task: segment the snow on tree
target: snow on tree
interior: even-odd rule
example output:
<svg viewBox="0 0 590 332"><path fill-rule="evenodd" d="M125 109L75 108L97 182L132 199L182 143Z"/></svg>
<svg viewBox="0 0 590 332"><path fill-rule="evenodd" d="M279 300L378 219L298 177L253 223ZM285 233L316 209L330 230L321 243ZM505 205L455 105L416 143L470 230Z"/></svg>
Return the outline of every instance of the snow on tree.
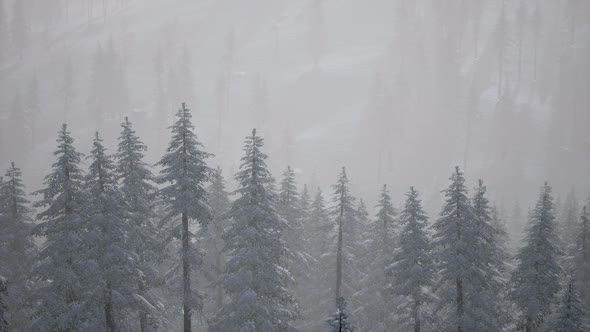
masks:
<svg viewBox="0 0 590 332"><path fill-rule="evenodd" d="M234 222L223 235L230 258L220 281L226 291L230 296L230 301L223 306L209 326L209 331L294 331L291 322L299 316L297 302L287 289L287 284L293 281L291 274L286 265L291 254L282 236L287 224L277 213L275 209L277 196L270 190L272 179L266 165L267 155L262 152L263 140L253 129L252 135L245 138L244 156L237 176L238 188L234 193L240 196L233 202L229 214Z"/></svg>
<svg viewBox="0 0 590 332"><path fill-rule="evenodd" d="M448 189L444 190L446 201L441 212L440 217L433 225L435 232L432 243L435 249L435 258L439 272L439 279L436 283L436 291L439 298L435 307L435 312L440 315L441 320L438 324L447 329L457 329L457 331L492 330L502 329L503 322L498 312L499 305L493 295L497 289L491 279L495 276L488 263L492 258L493 253L488 251L494 244L492 239L493 229L486 221L482 211L489 212L487 207L483 205L479 207L480 211L475 212L468 199L463 174L457 166L450 179L451 183Z"/></svg>
<svg viewBox="0 0 590 332"><path fill-rule="evenodd" d="M492 208L487 197L487 188L480 178L471 202L476 219L479 241L478 250L482 253L479 258L481 266L479 271L482 275L480 282L476 291L477 296L481 298L480 303L484 305L479 308L486 316L489 325L495 329L501 329L508 323L509 319L508 313L504 308L505 299L507 295L507 280L509 268L507 263L510 258L506 246L506 235L496 208Z"/></svg>
<svg viewBox="0 0 590 332"><path fill-rule="evenodd" d="M26 329L31 311L28 301L32 290L29 278L37 250L31 235L32 225L32 211L29 207L30 203L26 196L21 170L12 162L4 177L6 182L0 182L0 255L2 262L0 266L0 273L10 285L7 294L7 298L4 303L7 307L8 313L3 316L9 321L8 329L13 330Z"/></svg>
<svg viewBox="0 0 590 332"><path fill-rule="evenodd" d="M171 126L172 136L167 152L157 164L161 169L157 182L167 185L159 191L167 205L164 220L168 227L168 235L164 239L165 243L169 243L172 238L181 238L182 244L180 255L182 261L180 266L174 267L173 272L182 268L183 317L184 331L191 331L191 319L193 310L201 311L203 293L193 293L191 286L191 274L194 267L198 267L202 262L202 254L194 247L193 240L194 236L189 229L189 220L198 221L204 228L211 219L211 209L207 202L207 192L204 186L211 176L212 171L206 164L205 160L212 155L202 150L203 145L198 141L191 120L192 116L189 110L183 102L181 107L177 113L177 121ZM177 222L180 215L181 223Z"/></svg>
<svg viewBox="0 0 590 332"><path fill-rule="evenodd" d="M335 245L336 253L335 262L336 267L335 276L336 280L335 287L335 302L344 295L350 297L356 292L359 280L363 277L358 269L356 257L361 254L360 237L360 229L357 218L357 208L355 204L356 199L351 195L349 187L349 181L344 167L343 167L336 184L332 186L333 191L333 205L331 213L335 220L337 229Z"/></svg>
<svg viewBox="0 0 590 332"><path fill-rule="evenodd" d="M386 291L387 281L385 270L391 263L391 255L395 246L396 238L398 234L397 212L393 205L386 185L384 185L380 194L377 206L378 211L374 220L368 221L368 217L362 218L362 213L359 208L359 223L363 225L362 219L367 219L366 225L363 226L363 253L361 259L366 276L362 281L361 295L364 306L362 312L356 314L359 321L363 321L369 331L385 331L387 326L394 326L388 308L395 304L391 302L393 300Z"/></svg>
<svg viewBox="0 0 590 332"><path fill-rule="evenodd" d="M226 184L220 167L218 167L214 172L212 176L211 184L208 189L209 199L209 204L211 208L212 216L211 224L207 229L202 232L202 242L206 252L205 259L205 264L206 268L209 272L208 276L212 293L208 296L214 299L214 306L211 311L215 312L221 309L223 305L224 297L223 288L217 282L221 276L224 269L227 259L226 255L223 251L225 244L222 238L223 232L229 225L229 219L227 215L231 205L228 192L226 190Z"/></svg>
<svg viewBox="0 0 590 332"><path fill-rule="evenodd" d="M564 289L561 300L558 305L552 322L551 323L551 330L557 332L579 332L588 331L590 328L584 321L586 313L585 308L579 298L577 292L575 280L571 279Z"/></svg>
<svg viewBox="0 0 590 332"><path fill-rule="evenodd" d="M284 234L284 239L288 247L294 256L293 262L291 263L293 271L297 271L298 277L305 273L308 268L310 258L306 250L306 244L304 236L304 227L301 218L300 199L295 180L295 173L289 165L283 174L283 178L280 184L280 189L278 199L277 211L282 218L289 224Z"/></svg>
<svg viewBox="0 0 590 332"><path fill-rule="evenodd" d="M350 314L346 310L346 304L345 299L341 297L337 299L337 311L328 318L327 321L331 328L331 332L353 332L354 330L353 326L350 324L349 319Z"/></svg>
<svg viewBox="0 0 590 332"><path fill-rule="evenodd" d="M399 325L408 330L412 329L416 332L422 331L427 324L432 323L432 305L436 300L431 293L434 277L433 255L428 233L428 219L423 209L417 192L414 188L410 187L404 207L400 215L400 223L403 227L399 235L399 247L393 252L391 264L386 269L389 278L390 290L393 294L403 297L403 301L398 307Z"/></svg>
<svg viewBox="0 0 590 332"><path fill-rule="evenodd" d="M82 305L88 321L85 329L115 331L122 326L127 315L126 311L137 295L137 282L142 277L142 273L138 268L138 258L132 247L134 233L138 230L128 219L128 207L122 193L118 187L115 175L115 165L102 143L102 139L96 132L91 153L87 158L92 160L84 182L85 200L82 214L84 222L80 236L82 247L78 254L81 260L83 293L84 297Z"/></svg>
<svg viewBox="0 0 590 332"><path fill-rule="evenodd" d="M590 308L590 284L586 281L590 280L590 215L586 207L583 207L578 230L577 248L575 256L575 270L574 268L575 277L582 302L586 308Z"/></svg>
<svg viewBox="0 0 590 332"><path fill-rule="evenodd" d="M309 279L309 283L303 283L304 286L300 295L305 302L302 302L303 313L303 318L306 322L303 328L311 330L318 330L325 327L325 307L333 307L334 281L333 283L334 273L333 269L334 263L334 256L332 243L334 227L334 223L330 220L321 189L317 188L313 201L311 202L308 220L305 226L306 239L309 252L313 254L313 261L310 267Z"/></svg>
<svg viewBox="0 0 590 332"><path fill-rule="evenodd" d="M154 194L157 189L153 183L154 177L149 166L144 160L147 147L137 135L127 117L121 125L122 131L119 137L118 150L116 156L116 164L115 175L120 184L121 194L127 209L126 222L129 228L128 241L130 247L136 254L136 267L142 273L137 279L137 292L134 303L138 308L140 328L142 332L147 330L149 325L155 327L161 318L157 306L158 299L151 290L158 282L159 274L156 264L160 259L159 246L156 236L157 232L154 222L155 215L154 208Z"/></svg>
<svg viewBox="0 0 590 332"><path fill-rule="evenodd" d="M33 298L37 303L32 329L44 331L55 330L75 330L83 328L84 324L82 305L84 300L84 295L82 281L80 277L82 270L79 253L82 249L80 233L83 229L83 221L80 215L83 201L82 189L82 182L83 174L79 166L82 154L77 152L73 145L74 141L64 124L58 134L58 147L54 154L58 160L52 165L52 170L44 179L45 188L34 193L43 197L33 206L44 209L36 216L41 222L34 228L34 235L46 237L45 245L38 257L38 262L34 270L34 275L40 282L39 286L34 293Z"/></svg>
<svg viewBox="0 0 590 332"><path fill-rule="evenodd" d="M526 242L517 255L518 264L512 273L511 280L512 287L511 296L519 310L519 326L528 332L540 329L551 309L551 305L559 289L559 276L561 269L557 262L561 252L557 245L558 240L554 214L554 206L551 194L551 188L546 182L541 189L540 196L534 208L531 212L527 233Z"/></svg>
<svg viewBox="0 0 590 332"><path fill-rule="evenodd" d="M6 298L8 294L7 289L7 279L0 275L0 332L7 332L9 331L8 322L6 319L6 315L8 309L5 303L5 298Z"/></svg>
<svg viewBox="0 0 590 332"><path fill-rule="evenodd" d="M572 257L576 247L577 231L578 216L580 209L578 201L576 198L573 188L567 195L565 200L558 214L559 216L559 230L560 238L567 256L566 261L566 265L571 265L571 255Z"/></svg>

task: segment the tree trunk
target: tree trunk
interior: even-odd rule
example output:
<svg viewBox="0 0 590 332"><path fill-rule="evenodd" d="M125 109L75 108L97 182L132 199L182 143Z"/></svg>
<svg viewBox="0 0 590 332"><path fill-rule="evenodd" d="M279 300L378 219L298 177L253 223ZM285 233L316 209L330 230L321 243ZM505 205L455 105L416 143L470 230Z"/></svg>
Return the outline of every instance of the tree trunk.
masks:
<svg viewBox="0 0 590 332"><path fill-rule="evenodd" d="M142 332L146 332L147 330L148 323L147 319L147 315L141 308L139 312L140 324L140 331ZM141 281L140 281L138 286L139 294L140 296L144 296L146 292L145 282Z"/></svg>
<svg viewBox="0 0 590 332"><path fill-rule="evenodd" d="M336 278L336 302L338 305L338 302L341 297L341 293L342 271L342 261L343 233L343 229L344 217L343 219L344 212L343 197L341 197L340 221L338 227L338 232L337 255Z"/></svg>
<svg viewBox="0 0 590 332"><path fill-rule="evenodd" d="M104 298L104 308L106 324L106 331L108 332L112 332L116 331L115 321L114 316L112 301L112 290L110 284L111 283L107 283L107 287L105 291Z"/></svg>
<svg viewBox="0 0 590 332"><path fill-rule="evenodd" d="M182 259L183 269L183 290L184 298L183 302L184 322L184 332L191 332L191 311L190 302L191 296L190 273L189 248L189 230L188 217L185 211L182 214L182 241L183 255Z"/></svg>
<svg viewBox="0 0 590 332"><path fill-rule="evenodd" d="M457 332L461 332L463 331L462 322L464 309L463 306L463 288L462 281L461 277L456 279L457 297L457 313L459 317L458 328Z"/></svg>
<svg viewBox="0 0 590 332"><path fill-rule="evenodd" d="M222 287L218 285L217 287L216 294L216 305L218 310L222 308L223 304L223 291ZM221 262L221 253L218 253L216 259L216 263L217 275L220 276L222 271Z"/></svg>

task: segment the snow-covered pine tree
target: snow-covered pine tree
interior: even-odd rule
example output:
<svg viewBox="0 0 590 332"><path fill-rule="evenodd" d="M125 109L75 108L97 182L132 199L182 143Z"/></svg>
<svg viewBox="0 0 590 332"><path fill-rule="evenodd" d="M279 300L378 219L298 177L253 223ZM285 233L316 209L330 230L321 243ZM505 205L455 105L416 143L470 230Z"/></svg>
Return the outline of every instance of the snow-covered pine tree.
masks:
<svg viewBox="0 0 590 332"><path fill-rule="evenodd" d="M575 279L577 282L577 287L579 291L581 300L585 308L590 308L590 284L586 281L590 280L590 214L587 209L587 207L583 207L578 230L577 248L575 256Z"/></svg>
<svg viewBox="0 0 590 332"><path fill-rule="evenodd" d="M333 306L334 282L333 283L334 273L332 269L334 262L334 257L332 241L334 228L334 224L330 220L321 189L317 188L313 201L311 204L309 216L305 229L309 252L313 254L313 263L310 268L310 277L309 286L302 296L308 306L303 306L303 317L306 322L305 329L312 330L319 330L325 327L325 308Z"/></svg>
<svg viewBox="0 0 590 332"><path fill-rule="evenodd" d="M36 218L42 221L34 229L34 235L46 237L45 245L38 257L38 262L34 270L34 275L41 281L34 294L34 299L37 303L32 330L78 330L83 328L84 324L81 308L84 296L80 276L82 270L79 253L82 247L80 236L83 226L80 214L83 197L81 189L83 175L79 165L82 154L77 152L73 145L74 141L64 124L58 134L58 147L54 154L57 158L56 162L52 165L52 170L44 179L45 188L34 193L43 197L33 206L44 209Z"/></svg>
<svg viewBox="0 0 590 332"><path fill-rule="evenodd" d="M332 186L334 191L333 196L333 205L331 213L335 218L337 230L335 242L336 246L335 295L334 299L336 305L339 298L343 298L344 292L349 298L356 290L356 282L360 280L358 271L356 269L354 256L360 253L355 251L358 249L358 239L357 210L355 204L355 199L350 192L348 179L345 168L343 167L336 184Z"/></svg>
<svg viewBox="0 0 590 332"><path fill-rule="evenodd" d="M423 209L417 192L414 188L410 187L404 207L400 215L400 223L403 227L399 235L399 246L393 253L392 264L386 267L392 293L402 297L403 301L398 308L399 325L408 330L412 329L416 332L419 332L432 321L431 305L436 301L431 293L434 277L432 250L427 229L428 225L428 219Z"/></svg>
<svg viewBox="0 0 590 332"><path fill-rule="evenodd" d="M26 197L25 188L23 183L21 170L12 162L4 177L6 182L0 184L0 257L3 261L0 265L0 273L10 285L6 302L8 312L5 316L9 322L8 329L13 330L23 330L27 328L31 312L31 308L28 302L32 291L29 279L37 249L30 234L33 226L32 211L29 207L30 202Z"/></svg>
<svg viewBox="0 0 590 332"><path fill-rule="evenodd" d="M209 278L211 281L211 292L210 297L214 298L214 306L211 311L216 312L222 308L224 297L223 288L217 283L223 272L227 258L223 250L225 244L222 238L223 232L229 225L229 219L227 215L231 205L224 178L220 166L215 171L212 176L211 184L208 189L209 199L209 203L212 213L212 223L203 233L203 245L206 252L205 263L209 268L210 273Z"/></svg>
<svg viewBox="0 0 590 332"><path fill-rule="evenodd" d="M509 321L509 317L504 305L507 294L507 275L509 268L507 263L510 256L507 251L505 240L505 231L500 223L498 214L496 209L490 206L487 196L487 188L480 179L476 188L474 196L471 201L475 218L476 230L478 233L479 240L478 250L480 251L479 262L481 264L479 272L481 275L476 283L475 293L482 307L475 309L484 312L480 319L486 323L493 330L502 330Z"/></svg>
<svg viewBox="0 0 590 332"><path fill-rule="evenodd" d="M238 188L234 193L240 196L233 203L229 213L233 220L232 224L223 236L230 258L226 265L225 271L220 281L224 288L230 296L230 300L210 323L209 331L238 331L243 332L266 331L290 331L295 330L290 323L299 315L296 301L286 288L287 284L293 281L291 274L285 264L291 254L281 236L287 225L285 221L275 212L276 196L269 188L273 182L266 165L267 155L262 152L263 140L253 129L252 135L245 138L244 156L237 176Z"/></svg>
<svg viewBox="0 0 590 332"><path fill-rule="evenodd" d="M365 249L363 260L368 263L364 268L367 277L363 280L362 294L365 304L364 317L369 331L384 331L391 325L389 309L391 298L386 292L387 284L387 280L385 272L386 267L391 263L391 255L393 251L395 238L398 234L396 217L398 213L393 206L387 185L383 185L379 198L377 206L378 211L374 220L368 222L365 228L363 239Z"/></svg>
<svg viewBox="0 0 590 332"><path fill-rule="evenodd" d="M436 289L439 298L434 310L440 315L441 320L438 324L448 330L455 329L459 332L481 330L496 330L501 329L502 323L497 314L497 310L487 310L487 308L496 308L499 304L488 294L494 290L486 278L492 277L488 267L484 265L490 260L488 251L492 227L475 214L467 196L467 190L462 172L456 167L450 179L451 183L448 189L444 190L446 200L439 218L433 225L435 232L432 243L435 250L435 257L439 274L439 279L436 283Z"/></svg>
<svg viewBox="0 0 590 332"><path fill-rule="evenodd" d="M551 323L551 330L557 332L581 332L588 331L590 327L586 324L584 320L587 313L583 305L578 296L575 280L571 279L570 280L564 289L562 297L556 309L556 312Z"/></svg>
<svg viewBox="0 0 590 332"><path fill-rule="evenodd" d="M8 296L7 287L7 280L1 274L0 277L0 332L7 332L9 331L9 327L8 322L6 318L7 312L7 305L5 304L5 300Z"/></svg>
<svg viewBox="0 0 590 332"><path fill-rule="evenodd" d="M290 264L292 269L298 275L294 276L298 279L307 272L310 258L306 251L306 245L304 235L304 227L301 220L300 199L296 184L295 173L289 165L284 172L280 187L277 211L282 218L289 224L285 230L284 235L284 239L288 247L293 254L293 260Z"/></svg>
<svg viewBox="0 0 590 332"><path fill-rule="evenodd" d="M566 255L564 265L570 265L576 248L577 232L578 231L577 226L578 223L580 207L573 188L567 195L559 212L557 213L558 217L560 238Z"/></svg>
<svg viewBox="0 0 590 332"><path fill-rule="evenodd" d="M201 311L202 307L202 293L193 293L191 286L191 275L193 268L202 261L202 255L193 247L192 240L194 236L189 229L189 220L197 221L205 227L211 218L211 210L207 202L207 193L204 185L210 179L212 171L206 164L205 160L212 155L202 150L203 145L198 141L191 120L192 116L189 110L183 102L176 115L178 119L171 127L172 137L167 152L156 165L163 167L158 178L158 182L167 185L158 192L167 203L166 214L164 218L169 227L169 235L163 240L169 243L172 238L181 238L182 244L181 258L183 297L183 323L185 332L191 331L191 319L193 310ZM177 223L180 215L182 223Z"/></svg>
<svg viewBox="0 0 590 332"><path fill-rule="evenodd" d="M557 245L558 240L554 214L554 206L550 187L546 182L541 190L539 199L530 214L530 219L527 232L526 243L519 251L517 256L518 264L512 273L511 280L512 289L511 296L519 310L519 326L527 332L539 330L551 309L551 305L559 289L559 276L561 269L558 263L558 258L561 252Z"/></svg>
<svg viewBox="0 0 590 332"><path fill-rule="evenodd" d="M311 210L311 200L309 192L306 184L305 183L300 196L299 205L299 209L300 217L301 221L304 226L304 237L307 241L308 237L306 235L309 233L305 231L310 216Z"/></svg>
<svg viewBox="0 0 590 332"><path fill-rule="evenodd" d="M350 314L346 311L346 304L345 299L341 297L337 299L337 311L330 316L327 321L330 326L332 332L353 332L353 328L349 321Z"/></svg>
<svg viewBox="0 0 590 332"><path fill-rule="evenodd" d="M144 160L147 147L136 134L130 121L126 116L124 121L121 125L122 131L119 137L118 150L116 156L116 175L127 211L126 219L130 231L127 240L129 247L137 256L135 261L141 274L137 280L137 293L134 303L138 311L140 331L144 332L148 330L149 325L155 328L161 319L161 313L157 308L158 299L151 290L158 281L159 275L156 263L160 259L159 244L156 238L156 229L153 222L155 217L154 209L154 194L157 189L153 183L154 177L149 166Z"/></svg>
<svg viewBox="0 0 590 332"><path fill-rule="evenodd" d="M126 309L130 309L129 304L134 302L138 292L137 285L142 276L142 272L138 268L137 255L130 246L134 243L127 240L133 238L136 228L128 219L128 207L122 193L118 188L115 176L115 165L102 143L102 139L96 132L91 153L87 158L92 160L84 182L84 190L87 197L83 206L83 214L84 223L80 237L82 248L78 254L83 261L83 292L84 298L83 303L84 313L88 321L85 330L98 330L115 331L122 326L127 315Z"/></svg>

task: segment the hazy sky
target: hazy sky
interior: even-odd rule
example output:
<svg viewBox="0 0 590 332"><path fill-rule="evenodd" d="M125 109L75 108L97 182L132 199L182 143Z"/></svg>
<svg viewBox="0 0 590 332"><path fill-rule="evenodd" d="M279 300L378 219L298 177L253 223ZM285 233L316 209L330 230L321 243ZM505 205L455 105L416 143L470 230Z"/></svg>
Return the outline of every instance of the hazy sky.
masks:
<svg viewBox="0 0 590 332"><path fill-rule="evenodd" d="M168 126L181 102L187 102L206 150L216 155L211 164L220 164L229 179L239 166L243 138L256 126L265 138L273 175L278 179L288 164L297 170L299 183L328 190L341 167L346 165L354 191L373 207L380 186L387 182L397 203L412 184L424 193L426 206L435 212L441 203L439 193L455 165L465 168L470 189L479 177L487 181L493 200L509 211L517 201L528 207L539 186L547 179L564 195L573 188L582 199L590 194L590 98L584 89L590 82L589 4L584 1L436 1L248 0L105 0L101 1L33 0L0 0L0 164L4 169L12 159L22 166L29 190L37 189L51 164L56 132L63 121L68 122L79 150L88 153L94 130L100 130L110 151L114 151L121 120L127 115L149 147L149 161L157 161L169 140Z"/></svg>

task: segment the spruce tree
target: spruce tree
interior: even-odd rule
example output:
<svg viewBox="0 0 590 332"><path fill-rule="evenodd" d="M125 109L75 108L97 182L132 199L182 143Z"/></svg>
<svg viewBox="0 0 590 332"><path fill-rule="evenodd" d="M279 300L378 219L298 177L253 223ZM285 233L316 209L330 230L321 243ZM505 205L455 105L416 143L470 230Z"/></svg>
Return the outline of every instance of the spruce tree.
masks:
<svg viewBox="0 0 590 332"><path fill-rule="evenodd" d="M577 283L577 287L579 291L581 300L585 308L590 308L590 286L587 281L590 280L590 214L588 211L587 207L583 207L581 215L578 230L578 234L577 247L574 260L575 264L574 272Z"/></svg>
<svg viewBox="0 0 590 332"><path fill-rule="evenodd" d="M58 147L54 154L58 160L52 165L52 170L44 179L45 188L35 193L42 196L41 200L35 203L35 207L44 209L36 216L41 222L34 228L34 234L38 236L44 236L46 240L44 247L40 252L34 274L40 283L34 294L34 298L37 302L37 307L34 316L33 329L42 327L51 330L71 330L82 329L85 323L80 307L83 303L84 294L80 276L83 267L80 261L79 253L83 247L80 238L80 234L83 229L83 221L81 214L83 200L82 187L83 174L79 166L82 154L77 152L73 145L74 141L64 124L58 134Z"/></svg>
<svg viewBox="0 0 590 332"><path fill-rule="evenodd" d="M137 283L143 273L138 268L137 255L130 246L134 243L127 240L133 238L137 229L127 219L129 210L122 193L118 187L115 175L115 165L111 157L106 152L98 133L95 133L92 150L88 157L91 161L84 183L84 189L87 196L83 208L83 214L84 222L80 238L83 245L82 249L78 254L82 258L84 265L83 278L85 314L88 318L87 329L98 330L115 331L122 326L127 315L125 311L130 303L134 301L137 294Z"/></svg>
<svg viewBox="0 0 590 332"><path fill-rule="evenodd" d="M540 196L534 208L531 212L525 245L520 249L517 256L518 263L511 276L511 283L512 287L511 294L512 298L519 310L519 326L527 332L539 330L544 322L551 309L551 305L559 289L559 276L561 269L557 262L561 252L557 245L557 234L554 213L554 205L550 186L546 183L541 189Z"/></svg>
<svg viewBox="0 0 590 332"><path fill-rule="evenodd" d="M505 231L500 223L498 214L496 209L490 206L487 196L487 188L480 179L475 190L474 196L471 201L480 242L477 249L482 253L479 258L481 276L477 286L476 293L479 298L479 302L484 306L478 309L484 313L480 319L493 329L500 330L508 323L508 314L504 307L505 299L507 291L506 279L509 268L507 263L509 259L509 255L506 248L505 237Z"/></svg>
<svg viewBox="0 0 590 332"><path fill-rule="evenodd" d="M201 311L202 307L202 294L194 294L191 287L191 273L195 267L202 259L201 255L194 247L192 238L194 237L189 228L189 221L196 221L205 227L211 218L211 210L207 202L207 193L204 185L210 178L212 171L206 164L205 160L212 155L202 150L203 145L198 141L191 120L192 116L189 110L183 102L181 107L177 113L177 121L171 126L172 136L167 152L157 164L162 169L158 178L158 182L165 185L159 192L165 201L167 205L164 219L169 227L169 235L164 239L166 243L173 238L182 238L182 250L180 254L182 263L183 321L184 331L191 331L191 319L193 310ZM181 224L177 224L179 215Z"/></svg>
<svg viewBox="0 0 590 332"><path fill-rule="evenodd" d="M307 322L305 327L311 330L318 330L325 326L325 308L333 306L333 295L335 290L333 281L334 277L333 266L334 268L333 238L335 226L329 217L329 211L327 210L321 189L317 188L310 210L309 219L306 225L306 240L308 244L309 252L313 254L314 259L310 269L310 283L307 292L308 296L302 296L306 301L309 307L303 306L304 320Z"/></svg>
<svg viewBox="0 0 590 332"><path fill-rule="evenodd" d="M30 202L26 197L25 188L23 183L21 170L12 162L5 175L6 183L0 183L0 256L2 263L0 267L0 274L9 282L8 296L5 302L8 312L5 316L9 322L8 329L13 330L26 329L31 311L28 301L32 291L29 279L35 255L37 250L31 235L33 224L32 211L29 207Z"/></svg>
<svg viewBox="0 0 590 332"><path fill-rule="evenodd" d="M352 326L349 321L350 314L346 310L346 303L344 298L337 298L337 310L333 315L329 316L327 321L330 326L332 332L353 332L354 330Z"/></svg>
<svg viewBox="0 0 590 332"><path fill-rule="evenodd" d="M9 327L8 322L6 318L8 309L5 303L5 299L8 297L7 286L7 280L1 274L0 276L0 332L7 332L9 331Z"/></svg>
<svg viewBox="0 0 590 332"><path fill-rule="evenodd" d="M301 220L300 205L300 199L295 180L295 173L289 165L284 172L280 187L277 210L279 214L288 224L285 234L284 239L288 247L294 255L292 265L293 269L298 275L305 274L309 260L308 255L305 249L306 245L304 235L304 228Z"/></svg>
<svg viewBox="0 0 590 332"><path fill-rule="evenodd" d="M253 129L252 135L246 138L240 171L235 175L239 186L235 193L240 196L233 202L229 214L234 222L223 235L230 257L220 282L230 297L230 301L224 305L210 325L209 331L289 331L294 330L290 322L297 318L297 304L294 298L286 289L287 284L292 281L292 276L285 264L291 254L282 237L286 227L285 221L277 214L275 208L277 196L270 190L272 179L266 165L267 155L262 152L263 140Z"/></svg>
<svg viewBox="0 0 590 332"><path fill-rule="evenodd" d="M336 265L335 276L335 304L346 293L347 297L352 296L356 287L352 285L359 280L359 275L355 265L355 254L359 255L358 248L358 238L357 211L355 205L356 200L350 192L348 179L345 168L343 167L336 184L332 186L333 190L333 205L331 213L336 221L336 254L335 261Z"/></svg>
<svg viewBox="0 0 590 332"><path fill-rule="evenodd" d="M138 307L140 331L147 331L150 324L155 326L161 318L154 309L158 300L151 289L155 286L159 278L156 263L160 258L158 242L156 238L156 228L154 222L155 215L154 208L154 195L157 189L153 183L154 177L149 166L144 160L147 147L137 135L127 117L121 125L122 131L119 137L115 174L120 186L121 194L127 210L126 221L130 230L127 241L130 249L137 254L136 267L142 273L137 279L137 294L139 298L136 302Z"/></svg>
<svg viewBox="0 0 590 332"><path fill-rule="evenodd" d="M433 255L428 233L428 219L423 209L417 192L414 188L410 187L404 207L400 215L400 223L403 227L400 233L398 249L393 252L391 265L387 266L391 293L402 297L403 303L398 307L399 325L404 327L408 330L412 329L416 332L423 330L432 322L431 306L435 300L434 296L430 293L432 289L434 279L433 260Z"/></svg>
<svg viewBox="0 0 590 332"><path fill-rule="evenodd" d="M476 214L467 196L467 190L462 172L456 167L454 172L450 178L451 183L448 189L444 190L446 201L441 212L440 217L434 224L435 233L433 237L433 243L439 276L436 287L439 299L434 309L443 319L439 324L449 330L454 329L458 331L489 330L502 329L502 321L497 313L499 305L491 294L496 290L488 278L495 277L488 263L490 259L488 249L493 246L492 235L493 229L485 220L481 211ZM480 207L482 211L488 209Z"/></svg>
<svg viewBox="0 0 590 332"><path fill-rule="evenodd" d="M583 305L578 296L575 280L571 279L564 289L562 297L559 302L552 322L551 323L551 330L558 332L579 332L588 331L590 328L585 322L586 309Z"/></svg>
<svg viewBox="0 0 590 332"><path fill-rule="evenodd" d="M222 286L218 284L218 280L222 275L227 259L226 255L223 250L225 244L222 238L224 230L229 226L229 219L227 215L231 204L228 193L226 190L226 184L220 166L214 172L212 176L211 184L208 189L209 199L209 205L211 206L212 218L212 224L202 233L203 241L206 252L205 261L206 266L209 267L212 293L210 295L214 300L214 307L212 311L216 312L223 307L224 295Z"/></svg>
<svg viewBox="0 0 590 332"><path fill-rule="evenodd" d="M394 248L395 240L398 234L398 226L396 218L397 212L393 205L386 185L383 185L379 198L377 206L378 211L374 219L367 222L363 227L364 229L362 238L364 245L362 257L363 266L366 276L362 281L362 300L365 306L363 312L362 319L366 324L367 328L371 331L383 329L392 325L390 311L387 309L391 304L392 299L386 291L387 283L385 272L386 267L391 263L391 254ZM363 224L360 219L364 219L359 216L359 224Z"/></svg>

